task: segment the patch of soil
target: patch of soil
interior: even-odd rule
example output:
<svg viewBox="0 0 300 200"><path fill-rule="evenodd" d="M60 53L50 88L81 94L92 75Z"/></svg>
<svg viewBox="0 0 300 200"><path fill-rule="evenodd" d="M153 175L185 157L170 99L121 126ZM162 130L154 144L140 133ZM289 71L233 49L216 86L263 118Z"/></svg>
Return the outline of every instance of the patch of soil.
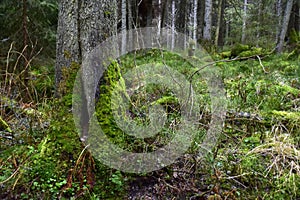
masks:
<svg viewBox="0 0 300 200"><path fill-rule="evenodd" d="M151 173L144 176L137 176L129 183L128 199L133 200L159 200L163 199L169 200L180 199L203 200L208 198L208 196L214 193L210 186L205 183L209 177L205 174L195 173L195 167L190 158L184 156L184 158L179 159L176 163L166 168Z"/></svg>

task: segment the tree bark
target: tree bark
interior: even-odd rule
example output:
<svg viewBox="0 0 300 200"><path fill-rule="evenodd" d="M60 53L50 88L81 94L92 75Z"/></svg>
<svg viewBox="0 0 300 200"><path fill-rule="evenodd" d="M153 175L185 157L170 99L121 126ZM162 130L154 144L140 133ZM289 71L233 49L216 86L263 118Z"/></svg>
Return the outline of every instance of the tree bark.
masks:
<svg viewBox="0 0 300 200"><path fill-rule="evenodd" d="M117 29L116 24L116 9L117 7L116 0L103 0L99 1L87 0L77 0L71 1L65 0L61 0L59 6L58 28L57 33L56 62L55 68L56 70L56 87L59 88L59 84L62 78L61 71L62 67L69 67L72 62L81 63L82 60L88 53L90 51L107 38L116 33Z"/></svg>
<svg viewBox="0 0 300 200"><path fill-rule="evenodd" d="M116 0L103 0L99 1L89 0L76 0L72 1L66 0L61 0L59 6L59 16L58 21L56 61L55 72L56 92L57 96L64 95L60 89L61 83L68 81L63 77L62 70L63 67L70 67L73 61L74 63L81 64L82 60L87 57L94 48L107 38L115 34L117 30L116 21L116 15L117 5ZM81 126L81 138L86 138L88 131L88 123L91 114L88 109L91 102L93 101L95 94L86 94L84 85L87 83L83 82L88 78L82 76L81 79L82 84L80 91L82 100L80 109L79 118ZM86 69L91 76L98 73L91 73L91 72L105 69L97 69L95 66L95 69Z"/></svg>
<svg viewBox="0 0 300 200"><path fill-rule="evenodd" d="M126 10L126 0L122 0L121 5L121 28L122 40L121 49L121 53L124 54L126 50L126 45L127 41L126 34L126 26L127 22L126 13L127 15Z"/></svg>
<svg viewBox="0 0 300 200"><path fill-rule="evenodd" d="M212 0L205 0L205 9L204 24L205 22L204 26L203 37L205 40L209 40L210 42L211 38L211 34L212 22Z"/></svg>
<svg viewBox="0 0 300 200"><path fill-rule="evenodd" d="M162 19L161 6L161 0L152 0L153 16L152 22L153 26L157 27L158 31L157 35L158 34L160 34L161 24Z"/></svg>
<svg viewBox="0 0 300 200"><path fill-rule="evenodd" d="M278 23L276 33L276 42L279 41L281 26L282 28L281 22L282 24L282 0L277 0L276 5L276 12L277 10L276 14L278 21Z"/></svg>
<svg viewBox="0 0 300 200"><path fill-rule="evenodd" d="M260 35L260 29L261 25L259 24L263 24L262 21L263 17L262 19L262 2L263 4L262 0L258 0L258 18L257 16L258 20L257 20L258 22L256 28L256 44L257 48L259 45L260 37L261 33Z"/></svg>
<svg viewBox="0 0 300 200"><path fill-rule="evenodd" d="M216 29L215 38L215 46L218 47L219 45L219 39L221 26L222 16L223 0L219 0L218 5L218 17Z"/></svg>
<svg viewBox="0 0 300 200"><path fill-rule="evenodd" d="M175 49L174 48L175 42L175 15L176 9L175 4L175 0L172 0L171 13L171 50Z"/></svg>
<svg viewBox="0 0 300 200"><path fill-rule="evenodd" d="M195 42L197 41L197 12L198 4L198 0L194 0L193 7L193 35L192 37Z"/></svg>
<svg viewBox="0 0 300 200"><path fill-rule="evenodd" d="M243 20L242 31L242 35L241 42L244 43L245 43L246 35L246 31L247 17L247 13L248 1L246 0L244 0L243 16Z"/></svg>
<svg viewBox="0 0 300 200"><path fill-rule="evenodd" d="M70 67L71 62L75 62L79 63L81 59L81 54L79 46L80 42L79 37L80 39L79 32L79 10L78 1L74 1L62 0L59 4L59 10L58 25L57 34L56 53L55 76L56 92L56 96L59 96L61 94L60 87L60 83L62 79L62 67Z"/></svg>
<svg viewBox="0 0 300 200"><path fill-rule="evenodd" d="M283 51L284 41L288 27L289 22L292 8L293 6L294 1L292 0L288 0L287 3L286 7L282 24L280 35L276 48L277 53L281 53Z"/></svg>
<svg viewBox="0 0 300 200"><path fill-rule="evenodd" d="M197 21L198 27L197 34L197 38L202 38L203 36L204 27L204 23L205 7L205 1L202 0L198 2Z"/></svg>
<svg viewBox="0 0 300 200"><path fill-rule="evenodd" d="M23 37L23 51L24 59L23 57L24 62L21 70L20 71L24 70L24 76L23 74L24 84L27 85L28 81L29 72L28 65L28 58L29 60L28 51L28 38L27 21L27 0L23 0L22 7L23 14L22 19Z"/></svg>
<svg viewBox="0 0 300 200"><path fill-rule="evenodd" d="M135 25L134 22L132 8L132 0L127 0L128 16L128 29L131 30L134 26ZM133 40L132 42L133 38L132 40L133 36L131 31L128 35L128 40L127 45L129 45L128 48L130 49L132 48L132 44Z"/></svg>

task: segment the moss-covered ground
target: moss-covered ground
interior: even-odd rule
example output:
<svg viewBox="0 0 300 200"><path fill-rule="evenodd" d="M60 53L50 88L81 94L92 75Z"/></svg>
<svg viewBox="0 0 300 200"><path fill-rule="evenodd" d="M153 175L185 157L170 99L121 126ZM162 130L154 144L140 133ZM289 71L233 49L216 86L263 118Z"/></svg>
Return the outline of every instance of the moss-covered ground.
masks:
<svg viewBox="0 0 300 200"><path fill-rule="evenodd" d="M47 67L37 67L32 70L27 92L31 97L25 102L9 88L19 88L7 79L1 79L0 108L0 199L209 199L300 199L300 63L299 56L294 54L285 54L279 55L266 53L261 49L245 47L234 47L232 51L214 55L216 66L220 71L228 101L228 111L222 134L212 154L200 162L195 158L211 117L210 98L205 80L199 72L191 79L200 107L199 122L194 142L187 152L172 165L151 173L139 174L126 173L109 168L93 157L88 148L83 145L74 126L72 111L72 92L74 80L79 66L75 62L71 68L64 69L64 78L61 86L62 98L53 98L54 72ZM126 84L125 74L149 62L168 66L189 78L197 69L190 64L188 60L175 54L156 50L136 52L121 58L110 65L100 81L99 91L97 95L96 114L99 124L111 141L125 149L135 152L153 151L169 142L180 120L180 107L179 100L169 88L153 84L144 85L139 76L131 81L131 89ZM129 102L128 110L118 113L124 116L124 120L132 120L139 125L146 125L150 124L149 108L154 105L159 105L166 113L166 125L155 136L144 139L137 139L126 134L117 124L113 115L113 108L118 104L110 100L116 87ZM237 56L244 59L232 59ZM9 74L16 79L16 74Z"/></svg>

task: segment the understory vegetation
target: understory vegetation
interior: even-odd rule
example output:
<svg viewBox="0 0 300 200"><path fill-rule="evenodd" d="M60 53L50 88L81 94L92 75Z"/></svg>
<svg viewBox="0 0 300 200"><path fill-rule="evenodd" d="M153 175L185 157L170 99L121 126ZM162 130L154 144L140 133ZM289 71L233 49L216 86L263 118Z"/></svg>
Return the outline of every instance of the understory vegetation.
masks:
<svg viewBox="0 0 300 200"><path fill-rule="evenodd" d="M0 199L148 199L235 199L300 199L300 64L299 53L295 52L278 55L265 50L241 45L237 45L219 54L215 53L213 58L222 78L228 102L225 124L220 138L212 153L199 162L196 158L197 152L206 133L211 117L210 98L205 78L201 76L201 66L195 67L188 61L195 58L182 58L178 54L156 50L138 51L112 62L100 81L99 92L96 96L98 100L96 107L96 115L102 129L111 141L124 149L134 152L142 152L153 151L165 145L173 138L180 120L180 102L174 93L167 87L139 82L142 78L137 76L130 88L125 86L126 81L124 77L127 72L148 63L155 63L159 65L166 65L184 75L192 84L200 107L199 121L193 143L186 153L171 165L157 171L140 175L122 172L109 168L93 157L92 153L81 142L73 121L72 106L72 94L75 77L80 66L76 63L63 70L63 80L60 86L63 96L59 98L54 98L54 74L53 67L43 66L31 66L30 77L26 83L20 79L22 72L16 72L13 66L17 65L18 59L8 59L6 71L1 72L0 91ZM124 120L131 120L140 125L149 125L151 118L149 112L150 106L157 105L166 113L166 124L155 136L144 139L137 139L126 134L116 123L112 108L118 104L110 101L113 91L117 86L124 95L124 99L130 99L128 111L122 113Z"/></svg>

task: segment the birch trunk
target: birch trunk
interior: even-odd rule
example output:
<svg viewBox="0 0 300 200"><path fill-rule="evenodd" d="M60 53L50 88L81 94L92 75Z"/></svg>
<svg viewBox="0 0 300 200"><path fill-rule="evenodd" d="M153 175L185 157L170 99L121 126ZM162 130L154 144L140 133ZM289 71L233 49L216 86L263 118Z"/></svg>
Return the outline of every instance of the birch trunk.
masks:
<svg viewBox="0 0 300 200"><path fill-rule="evenodd" d="M257 48L259 46L260 36L260 31L261 25L260 25L262 22L262 2L263 4L262 0L258 0L258 23L256 29L257 29L256 34L256 44Z"/></svg>
<svg viewBox="0 0 300 200"><path fill-rule="evenodd" d="M276 33L276 42L279 41L280 34L280 30L282 26L282 9L283 11L282 6L282 0L277 0L276 5L276 9L277 13L276 13L278 21L278 23Z"/></svg>
<svg viewBox="0 0 300 200"><path fill-rule="evenodd" d="M193 7L193 40L196 41L197 41L197 12L198 4L198 0L194 0Z"/></svg>
<svg viewBox="0 0 300 200"><path fill-rule="evenodd" d="M189 10L188 14L189 12L188 17L188 35L191 39L193 37L192 34L193 32L192 28L193 30L193 14L194 16L193 11L194 11L193 8L193 1L191 1L190 3L189 1L188 10Z"/></svg>
<svg viewBox="0 0 300 200"><path fill-rule="evenodd" d="M241 42L244 43L245 43L246 36L246 32L247 16L247 11L248 1L246 0L244 0L243 16L243 20L242 31L242 35Z"/></svg>
<svg viewBox="0 0 300 200"><path fill-rule="evenodd" d="M211 40L211 36L212 20L212 0L205 0L205 8L204 25L203 38L206 40Z"/></svg>
<svg viewBox="0 0 300 200"><path fill-rule="evenodd" d="M152 23L156 28L157 26L158 32L157 34L159 35L161 31L160 32L161 28L162 15L161 10L161 0L152 0L153 16Z"/></svg>
<svg viewBox="0 0 300 200"><path fill-rule="evenodd" d="M175 42L175 11L176 13L175 4L175 0L172 0L171 13L171 50L175 49L174 48Z"/></svg>
<svg viewBox="0 0 300 200"><path fill-rule="evenodd" d="M127 22L126 13L127 15L126 10L126 0L122 0L121 5L121 29L122 39L121 50L121 54L124 54L126 50L126 45L127 41L126 34L126 24Z"/></svg>
<svg viewBox="0 0 300 200"><path fill-rule="evenodd" d="M128 16L128 29L130 30L134 27L134 22L132 10L132 0L127 0ZM133 36L131 30L129 33L128 36L127 46L128 45L129 45L128 48L131 49L132 49Z"/></svg>

